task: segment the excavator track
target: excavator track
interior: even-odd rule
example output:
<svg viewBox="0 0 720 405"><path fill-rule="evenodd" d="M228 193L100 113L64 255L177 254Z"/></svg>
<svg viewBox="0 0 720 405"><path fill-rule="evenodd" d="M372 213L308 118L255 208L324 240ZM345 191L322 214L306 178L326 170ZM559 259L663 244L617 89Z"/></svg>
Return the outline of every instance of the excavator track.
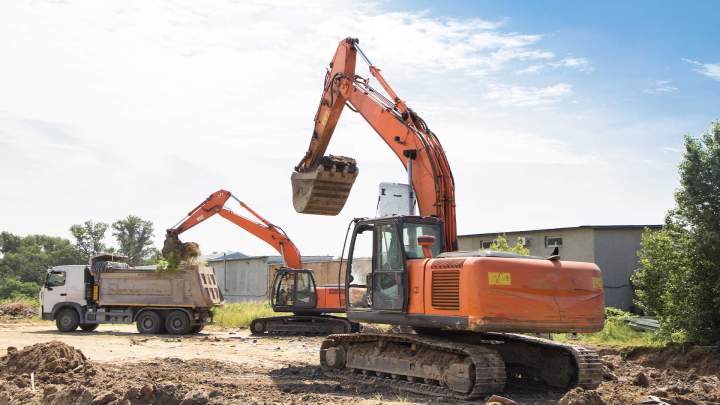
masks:
<svg viewBox="0 0 720 405"><path fill-rule="evenodd" d="M351 333L358 332L360 327L358 323L352 322L345 318L327 315L295 315L291 316L283 316L260 318L253 320L250 326L251 333L255 335L267 334L270 335L327 335L339 333Z"/></svg>
<svg viewBox="0 0 720 405"><path fill-rule="evenodd" d="M441 338L407 334L345 334L329 336L322 344L320 355L321 367L330 375L352 381L359 381L369 384L380 384L416 393L464 400L476 398L488 393L502 391L505 385L506 373L502 358L492 347L500 342L487 341L486 347L449 341Z"/></svg>
<svg viewBox="0 0 720 405"><path fill-rule="evenodd" d="M603 375L601 360L596 352L587 348L527 335L504 333L486 333L478 335L480 339L491 339L504 342L498 348L503 356L511 379L519 378L525 380L529 379L555 388L567 388L578 386L587 389L595 389L601 384Z"/></svg>
<svg viewBox="0 0 720 405"><path fill-rule="evenodd" d="M380 384L416 393L466 400L504 391L506 382L536 383L546 387L565 389L577 386L587 389L595 389L602 381L602 365L598 355L592 350L572 345L535 337L515 334L458 332L444 331L433 336L408 334L361 334L328 336L321 346L320 361L325 372L332 376L370 384Z"/></svg>

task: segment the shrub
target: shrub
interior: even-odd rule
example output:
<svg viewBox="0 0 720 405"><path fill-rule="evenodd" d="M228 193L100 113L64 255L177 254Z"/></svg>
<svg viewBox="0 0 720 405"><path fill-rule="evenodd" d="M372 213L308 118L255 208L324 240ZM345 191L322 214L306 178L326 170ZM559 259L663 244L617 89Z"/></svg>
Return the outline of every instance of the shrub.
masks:
<svg viewBox="0 0 720 405"><path fill-rule="evenodd" d="M10 277L12 278L0 279L0 300L9 299L25 298L36 299L40 288L39 284L32 282L24 282L16 278Z"/></svg>

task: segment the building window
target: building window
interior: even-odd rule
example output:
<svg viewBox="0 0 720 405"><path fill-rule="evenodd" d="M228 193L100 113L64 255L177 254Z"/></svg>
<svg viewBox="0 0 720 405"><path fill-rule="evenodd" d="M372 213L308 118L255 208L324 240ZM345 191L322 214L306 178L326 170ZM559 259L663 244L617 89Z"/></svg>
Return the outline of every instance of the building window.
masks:
<svg viewBox="0 0 720 405"><path fill-rule="evenodd" d="M481 241L480 246L481 244L481 249L490 249L490 248L493 243L493 241Z"/></svg>
<svg viewBox="0 0 720 405"><path fill-rule="evenodd" d="M545 246L548 247L554 248L555 247L562 247L563 245L563 241L562 237L545 237Z"/></svg>

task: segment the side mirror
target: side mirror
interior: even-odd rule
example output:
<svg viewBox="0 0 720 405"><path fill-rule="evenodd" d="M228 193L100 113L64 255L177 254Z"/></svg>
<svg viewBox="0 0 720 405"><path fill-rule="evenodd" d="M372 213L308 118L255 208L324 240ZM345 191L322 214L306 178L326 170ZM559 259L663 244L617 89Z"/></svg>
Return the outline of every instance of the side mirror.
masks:
<svg viewBox="0 0 720 405"><path fill-rule="evenodd" d="M430 259L428 258L432 258L432 253L431 248L435 242L435 237L431 235L421 235L416 238L418 243L422 248L424 257Z"/></svg>

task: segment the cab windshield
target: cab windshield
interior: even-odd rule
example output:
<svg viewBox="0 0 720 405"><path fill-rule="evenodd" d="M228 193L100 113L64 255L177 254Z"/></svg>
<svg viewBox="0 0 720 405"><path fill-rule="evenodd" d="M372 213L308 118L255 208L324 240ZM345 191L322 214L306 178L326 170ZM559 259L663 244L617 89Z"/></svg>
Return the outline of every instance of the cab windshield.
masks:
<svg viewBox="0 0 720 405"><path fill-rule="evenodd" d="M422 248L418 243L418 236L431 236L435 237L435 241L431 248L432 257L436 257L440 253L442 240L440 226L437 224L429 224L404 222L403 226L403 243L406 256L409 259L416 259L424 257Z"/></svg>

